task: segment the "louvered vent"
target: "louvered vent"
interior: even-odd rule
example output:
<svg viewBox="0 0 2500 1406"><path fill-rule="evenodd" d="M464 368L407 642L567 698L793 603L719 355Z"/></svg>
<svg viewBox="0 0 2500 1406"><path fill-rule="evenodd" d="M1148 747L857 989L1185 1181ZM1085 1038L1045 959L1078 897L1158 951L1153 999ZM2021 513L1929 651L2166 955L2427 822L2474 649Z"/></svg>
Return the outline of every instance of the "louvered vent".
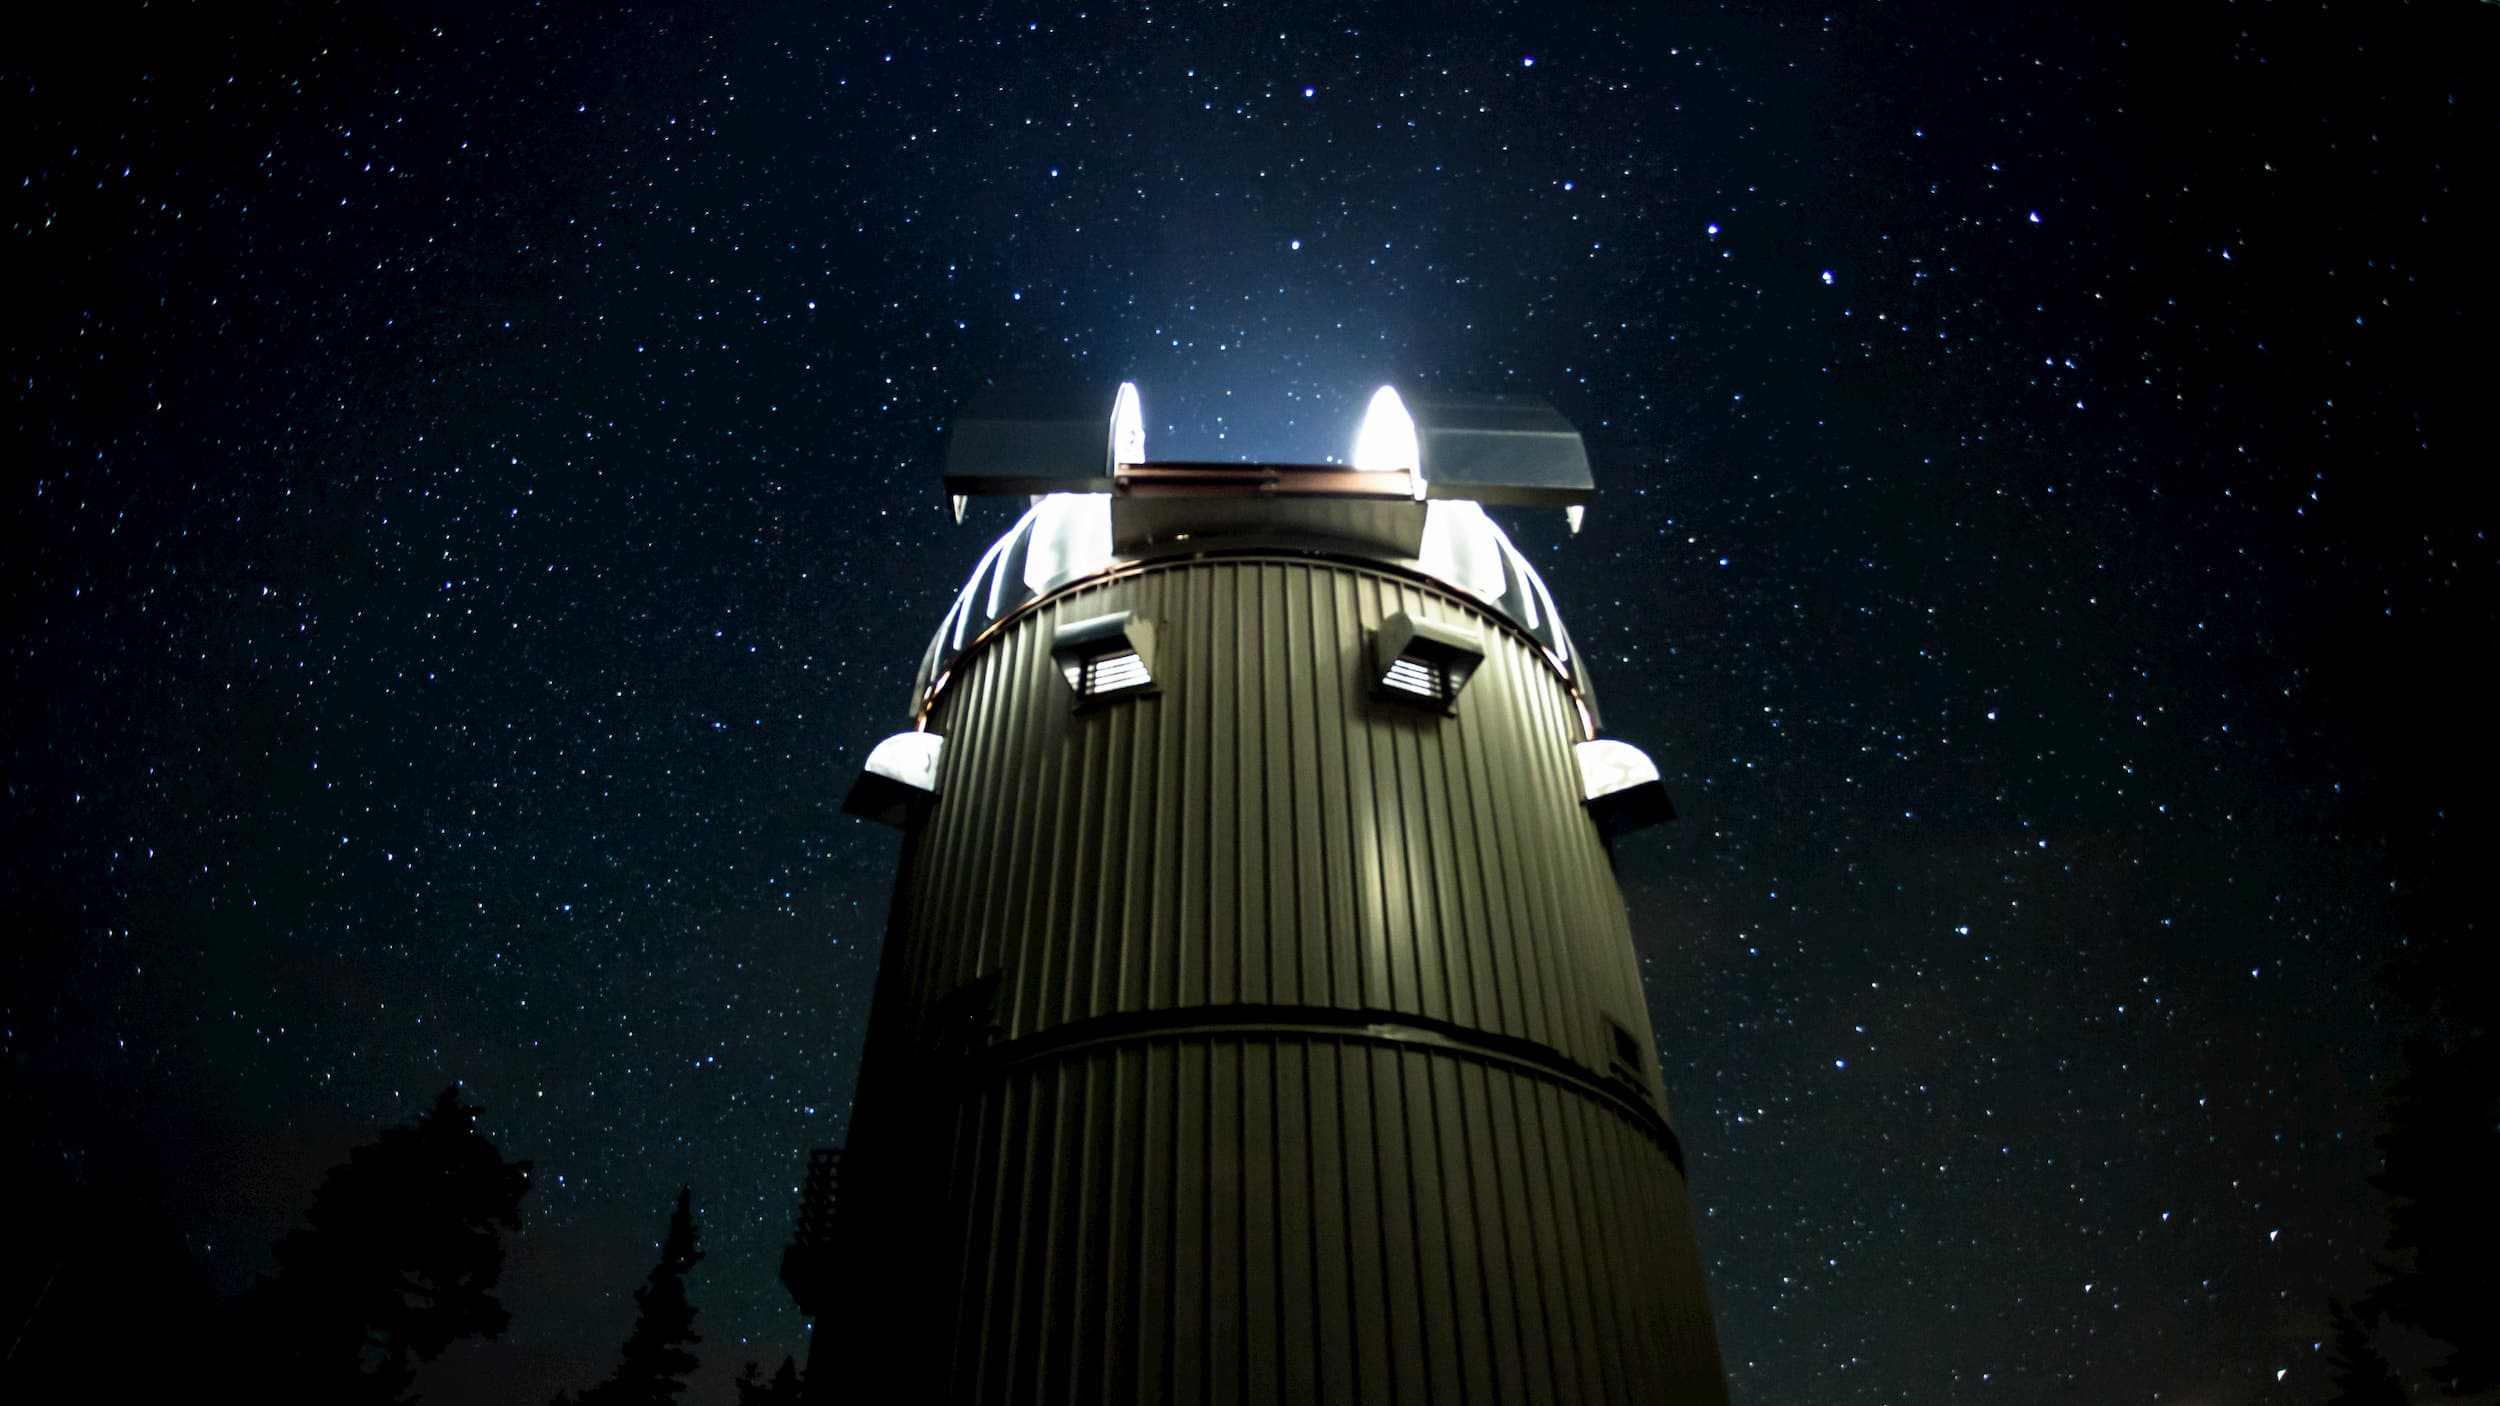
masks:
<svg viewBox="0 0 2500 1406"><path fill-rule="evenodd" d="M1446 702L1452 696L1447 669L1437 664L1402 655L1391 662L1380 682L1385 689L1414 695L1419 698L1437 703Z"/></svg>
<svg viewBox="0 0 2500 1406"><path fill-rule="evenodd" d="M1385 619L1376 636L1377 661L1376 692L1385 698L1452 711L1458 695L1483 659L1483 639L1474 631L1413 617L1398 611Z"/></svg>
<svg viewBox="0 0 2500 1406"><path fill-rule="evenodd" d="M1052 651L1054 661L1081 703L1150 691L1154 684L1150 658L1152 634L1149 625L1124 611L1065 624L1054 632Z"/></svg>
<svg viewBox="0 0 2500 1406"><path fill-rule="evenodd" d="M1153 681L1142 658L1133 650L1087 658L1079 667L1075 685L1080 696L1092 697L1145 687Z"/></svg>

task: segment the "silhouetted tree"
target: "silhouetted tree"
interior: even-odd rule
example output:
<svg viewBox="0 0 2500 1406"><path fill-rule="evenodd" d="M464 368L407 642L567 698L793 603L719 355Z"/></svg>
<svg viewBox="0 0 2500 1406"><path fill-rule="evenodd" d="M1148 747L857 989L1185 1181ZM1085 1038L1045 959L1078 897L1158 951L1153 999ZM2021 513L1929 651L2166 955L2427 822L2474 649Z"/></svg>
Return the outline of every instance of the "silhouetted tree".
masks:
<svg viewBox="0 0 2500 1406"><path fill-rule="evenodd" d="M2329 1361L2330 1378L2337 1391L2327 1406L2405 1406L2409 1396L2403 1382L2377 1345L2373 1322L2348 1308L2339 1300L2328 1301L2336 1348Z"/></svg>
<svg viewBox="0 0 2500 1406"><path fill-rule="evenodd" d="M0 1184L9 1187L13 1212L0 1253L0 1401L30 1403L97 1399L171 1401L198 1391L202 1359L214 1350L217 1301L205 1259L187 1248L164 1193L161 1170L144 1163L133 1148L88 1142L75 1157L37 1127L37 1105L20 1090L17 1063L0 1060ZM145 1324L148 1352L130 1352L134 1324Z"/></svg>
<svg viewBox="0 0 2500 1406"><path fill-rule="evenodd" d="M681 1187L662 1247L660 1258L635 1296L638 1309L636 1321L622 1350L620 1363L609 1378L581 1395L578 1406L669 1406L685 1388L685 1377L697 1367L699 1359L688 1348L701 1340L693 1325L696 1313L687 1296L685 1278L690 1269L704 1257L697 1248L697 1224L691 1212L689 1189Z"/></svg>
<svg viewBox="0 0 2500 1406"><path fill-rule="evenodd" d="M2500 1162L2500 1076L2491 1035L2479 1033L2447 1046L2424 1038L2409 1044L2404 1069L2388 1090L2380 1146L2383 1169L2371 1181L2388 1198L2388 1257L2379 1264L2386 1281L2364 1301L2363 1311L2415 1327L2450 1347L2448 1355L2433 1369L2451 1395L2500 1389L2500 1255L2500 1206L2491 1193L2491 1179Z"/></svg>
<svg viewBox="0 0 2500 1406"><path fill-rule="evenodd" d="M528 1162L508 1162L474 1124L480 1109L463 1103L456 1087L447 1089L412 1125L389 1129L325 1175L302 1227L276 1244L277 1272L262 1279L238 1307L240 1365L250 1371L256 1397L333 1402L401 1402L416 1362L430 1360L461 1337L500 1335L510 1318L494 1293L503 1263L501 1232L520 1227L519 1204L528 1189Z"/></svg>
<svg viewBox="0 0 2500 1406"><path fill-rule="evenodd" d="M761 1376L759 1363L748 1362L735 1383L738 1406L800 1406L802 1386L795 1359L786 1357L769 1382Z"/></svg>
<svg viewBox="0 0 2500 1406"><path fill-rule="evenodd" d="M2414 1031L2400 1075L2386 1091L2377 1186L2387 1197L2389 1238L2378 1266L2386 1281L2357 1307L2363 1315L2414 1328L2452 1349L2435 1370L2451 1394L2500 1389L2500 1283L2489 1276L2500 1247L2500 1205L2482 1190L2500 1164L2500 1049L2494 1045L2494 1008L2485 976L2495 925L2484 879L2500 835L2500 812L2486 802L2500 780L2500 731L2420 726L2417 704L2474 666L2452 646L2469 619L2487 624L2488 604L2478 598L2453 617L2430 611L2388 611L2356 601L2318 635L2313 678L2333 753L2352 779L2326 820L2340 847L2374 854L2396 902L2397 929L2385 947L2379 981Z"/></svg>

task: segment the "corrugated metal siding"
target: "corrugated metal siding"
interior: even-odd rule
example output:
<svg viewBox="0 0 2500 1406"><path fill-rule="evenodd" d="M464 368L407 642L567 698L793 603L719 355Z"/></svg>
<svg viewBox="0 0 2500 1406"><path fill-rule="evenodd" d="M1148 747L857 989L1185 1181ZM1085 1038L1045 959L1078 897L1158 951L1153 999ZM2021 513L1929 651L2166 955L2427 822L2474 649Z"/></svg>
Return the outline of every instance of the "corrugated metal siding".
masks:
<svg viewBox="0 0 2500 1406"><path fill-rule="evenodd" d="M1021 1066L962 1104L954 1127L959 1155L944 1214L961 1252L951 1322L930 1346L929 1398L963 1402L1724 1402L1725 1396L1679 1181L1657 1147L1623 1119L1550 1083L1448 1054L1350 1040L1249 1037L1152 1041Z"/></svg>
<svg viewBox="0 0 2500 1406"><path fill-rule="evenodd" d="M1320 559L1267 556L1158 565L1048 599L961 660L929 723L950 739L937 803L906 844L837 1221L856 1296L824 1325L834 1375L914 1398L960 1401L1725 1401L1695 1246L1650 1059L1638 1087L1609 1092L1614 1020L1653 1049L1619 890L1578 797L1573 700L1531 647L1464 599L1390 572ZM1447 718L1371 696L1370 631L1396 610L1480 630L1487 658ZM1124 608L1154 623L1157 693L1079 711L1048 655L1056 625Z"/></svg>
<svg viewBox="0 0 2500 1406"><path fill-rule="evenodd" d="M991 972L1001 973L996 1038L1014 1039L1103 1013L1246 1001L1405 1012L1538 1041L1600 1072L1609 1064L1607 1016L1651 1042L1624 913L1600 839L1579 803L1571 696L1531 647L1464 600L1402 577L1318 560L1219 560L1159 568L1066 593L1016 621L960 666L928 721L951 741L940 796L910 874L909 996L926 1003ZM1393 610L1480 629L1487 659L1447 718L1370 696L1370 631ZM1048 653L1056 625L1124 608L1156 623L1158 694L1078 712Z"/></svg>

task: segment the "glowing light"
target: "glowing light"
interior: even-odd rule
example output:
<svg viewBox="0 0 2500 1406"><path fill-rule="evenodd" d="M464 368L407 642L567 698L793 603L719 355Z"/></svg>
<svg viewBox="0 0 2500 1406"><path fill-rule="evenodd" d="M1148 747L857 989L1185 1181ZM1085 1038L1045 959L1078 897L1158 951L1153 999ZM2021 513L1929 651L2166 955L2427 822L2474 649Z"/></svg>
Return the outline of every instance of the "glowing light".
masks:
<svg viewBox="0 0 2500 1406"><path fill-rule="evenodd" d="M1384 385L1375 392L1356 436L1352 457L1354 469L1363 472L1418 472L1420 456L1415 424L1394 389ZM1422 497L1422 484L1417 482L1417 497Z"/></svg>
<svg viewBox="0 0 2500 1406"><path fill-rule="evenodd" d="M1498 604L1510 590L1510 581L1498 544L1501 533L1475 501L1451 499L1429 502L1418 560L1424 572L1467 591L1488 604Z"/></svg>
<svg viewBox="0 0 2500 1406"><path fill-rule="evenodd" d="M1115 466L1127 467L1145 463L1144 434L1140 397L1134 383L1123 381L1118 390L1111 427L1112 451Z"/></svg>

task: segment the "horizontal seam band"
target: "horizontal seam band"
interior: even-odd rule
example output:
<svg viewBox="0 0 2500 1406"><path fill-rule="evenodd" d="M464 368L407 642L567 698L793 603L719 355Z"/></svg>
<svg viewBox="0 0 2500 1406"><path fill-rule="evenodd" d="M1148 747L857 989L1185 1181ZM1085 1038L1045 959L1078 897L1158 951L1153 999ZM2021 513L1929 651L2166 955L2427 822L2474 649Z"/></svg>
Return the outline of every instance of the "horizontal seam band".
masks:
<svg viewBox="0 0 2500 1406"><path fill-rule="evenodd" d="M1682 1178L1686 1169L1679 1138L1659 1110L1614 1082L1597 1076L1549 1047L1524 1039L1405 1013L1363 1009L1246 1003L1111 1013L1072 1021L1040 1033L966 1052L960 1068L966 1079L979 1080L1002 1075L1011 1069L1108 1046L1203 1037L1300 1037L1439 1051L1524 1073L1609 1105L1658 1145Z"/></svg>

